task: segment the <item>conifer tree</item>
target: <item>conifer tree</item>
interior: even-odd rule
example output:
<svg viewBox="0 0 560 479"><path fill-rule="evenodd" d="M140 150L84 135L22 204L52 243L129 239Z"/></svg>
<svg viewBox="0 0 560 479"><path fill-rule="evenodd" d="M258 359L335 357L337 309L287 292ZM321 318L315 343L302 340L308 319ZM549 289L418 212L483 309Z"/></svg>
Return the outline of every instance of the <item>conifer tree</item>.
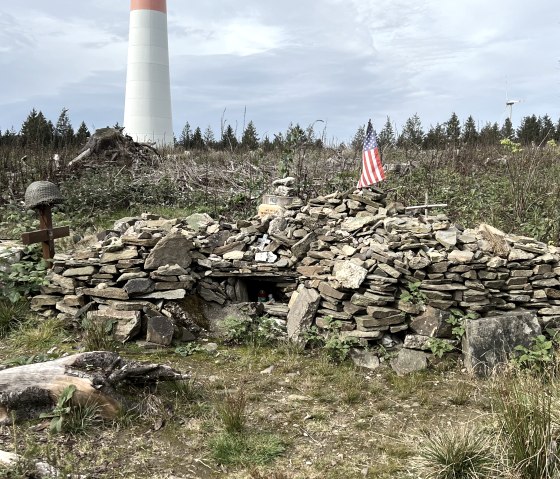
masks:
<svg viewBox="0 0 560 479"><path fill-rule="evenodd" d="M259 140L256 129L253 122L249 121L242 136L241 145L244 149L249 150L253 150L257 149L259 144Z"/></svg>
<svg viewBox="0 0 560 479"><path fill-rule="evenodd" d="M414 147L421 148L423 143L425 134L424 133L419 116L415 113L412 117L408 118L399 137L397 144L403 147L407 150Z"/></svg>
<svg viewBox="0 0 560 479"><path fill-rule="evenodd" d="M179 139L179 143L181 147L187 150L191 147L192 139L192 133L190 125L188 121L187 121L182 131Z"/></svg>
<svg viewBox="0 0 560 479"><path fill-rule="evenodd" d="M378 136L378 143L380 148L383 149L394 146L396 141L395 137L395 133L389 116L388 115L386 121L383 127Z"/></svg>
<svg viewBox="0 0 560 479"><path fill-rule="evenodd" d="M445 123L446 129L446 133L448 144L455 148L457 145L461 136L461 131L460 122L458 117L454 111L449 120Z"/></svg>
<svg viewBox="0 0 560 479"><path fill-rule="evenodd" d="M496 122L492 124L488 122L481 129L479 135L479 143L483 145L494 145L498 143L501 137L500 129L498 123Z"/></svg>
<svg viewBox="0 0 560 479"><path fill-rule="evenodd" d="M208 125L204 133L203 138L206 148L214 148L216 142L214 134L212 129L210 125Z"/></svg>
<svg viewBox="0 0 560 479"><path fill-rule="evenodd" d="M479 136L474 118L470 115L465 122L463 128L462 139L463 143L470 145L476 144Z"/></svg>
<svg viewBox="0 0 560 479"><path fill-rule="evenodd" d="M91 136L90 132L84 121L82 121L75 135L75 141L77 145L84 145L89 137Z"/></svg>
<svg viewBox="0 0 560 479"><path fill-rule="evenodd" d="M235 135L233 128L228 124L222 134L221 143L221 148L226 149L232 150L236 148L238 144L238 141Z"/></svg>
<svg viewBox="0 0 560 479"><path fill-rule="evenodd" d="M552 121L548 115L543 115L545 116L539 118L539 125L540 129L539 144L542 144L554 139L555 131L555 127Z"/></svg>
<svg viewBox="0 0 560 479"><path fill-rule="evenodd" d="M68 108L63 108L59 116L54 130L55 136L55 145L58 147L64 147L69 145L74 142L74 131L71 124L68 114Z"/></svg>
<svg viewBox="0 0 560 479"><path fill-rule="evenodd" d="M23 144L27 146L45 146L51 143L53 138L53 130L52 123L46 120L46 119L41 111L38 112L33 108L22 125L20 134Z"/></svg>
<svg viewBox="0 0 560 479"><path fill-rule="evenodd" d="M539 120L535 114L524 117L519 128L517 130L517 137L519 142L523 144L538 143L541 134Z"/></svg>
<svg viewBox="0 0 560 479"><path fill-rule="evenodd" d="M501 137L503 139L508 139L513 140L514 138L515 132L511 121L509 117L504 120L504 123L500 131Z"/></svg>
<svg viewBox="0 0 560 479"><path fill-rule="evenodd" d="M192 147L193 149L197 149L199 150L204 149L205 144L203 139L202 134L200 127L197 127L194 132L192 138Z"/></svg>

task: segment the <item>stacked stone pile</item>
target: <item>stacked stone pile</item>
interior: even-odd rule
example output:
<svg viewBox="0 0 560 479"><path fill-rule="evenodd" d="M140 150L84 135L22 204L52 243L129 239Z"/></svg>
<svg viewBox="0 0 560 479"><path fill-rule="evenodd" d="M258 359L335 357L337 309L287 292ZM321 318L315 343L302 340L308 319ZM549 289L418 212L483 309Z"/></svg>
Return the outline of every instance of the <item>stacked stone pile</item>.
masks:
<svg viewBox="0 0 560 479"><path fill-rule="evenodd" d="M314 199L304 206L293 204L284 206L281 216L266 216L231 223L215 221L207 215L194 215L182 220L168 220L150 215L120 220L104 237L71 255L57 257L49 286L33 300L33 309L77 317L87 310L91 318L105 317L114 320L121 340L133 337L145 329L148 341L169 344L171 337L190 338L195 332L186 300L195 294L207 302L222 306L252 300L246 282L275 286L276 298L264 304L265 312L287 324L288 335L296 338L311 324L327 328L332 319L339 321L343 334L357 338L363 343L381 343L387 348L398 346L414 350L426 350L432 337L455 344L447 320L450 307L483 315L514 310L533 311L544 324L560 319L560 256L556 248L526 237L505 234L487 225L474 229L464 229L451 223L445 215L420 216L407 213L401 204L388 202L382 191L372 190L356 194L336 193Z"/></svg>

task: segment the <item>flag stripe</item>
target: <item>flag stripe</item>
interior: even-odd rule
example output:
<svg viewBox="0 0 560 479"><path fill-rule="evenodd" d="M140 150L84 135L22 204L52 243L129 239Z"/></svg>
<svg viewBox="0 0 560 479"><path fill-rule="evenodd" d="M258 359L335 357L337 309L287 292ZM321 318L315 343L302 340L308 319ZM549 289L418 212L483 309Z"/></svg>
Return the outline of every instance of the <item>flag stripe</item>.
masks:
<svg viewBox="0 0 560 479"><path fill-rule="evenodd" d="M383 169L375 132L370 121L367 128L362 155L362 171L360 179L356 188L363 188L377 183L385 179L385 173Z"/></svg>

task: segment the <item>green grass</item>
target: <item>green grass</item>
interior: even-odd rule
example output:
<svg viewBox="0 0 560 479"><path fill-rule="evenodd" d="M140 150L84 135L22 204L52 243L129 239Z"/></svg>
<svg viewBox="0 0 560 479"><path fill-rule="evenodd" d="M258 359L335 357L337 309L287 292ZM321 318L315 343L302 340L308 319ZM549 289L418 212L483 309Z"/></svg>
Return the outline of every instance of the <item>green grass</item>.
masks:
<svg viewBox="0 0 560 479"><path fill-rule="evenodd" d="M35 320L24 323L21 328L12 331L8 339L10 344L15 350L24 351L29 354L44 353L53 347L60 347L62 343L69 339L69 335L65 329L63 324L58 318L50 318L45 320Z"/></svg>
<svg viewBox="0 0 560 479"><path fill-rule="evenodd" d="M269 463L284 452L286 448L286 444L278 435L265 433L253 434L238 434L222 433L212 439L209 443L212 457L220 464L227 465L264 465Z"/></svg>
<svg viewBox="0 0 560 479"><path fill-rule="evenodd" d="M0 299L0 340L6 337L10 331L19 327L29 316L29 305L27 301L23 300L13 303L7 300Z"/></svg>
<svg viewBox="0 0 560 479"><path fill-rule="evenodd" d="M557 436L559 425L556 411L557 407L554 401L550 386L537 377L528 374L520 373L513 377L504 378L498 384L494 392L494 405L501 428L500 432L505 446L506 453L510 468L516 472L521 479L530 479L534 478L547 479L556 478L559 472Z"/></svg>

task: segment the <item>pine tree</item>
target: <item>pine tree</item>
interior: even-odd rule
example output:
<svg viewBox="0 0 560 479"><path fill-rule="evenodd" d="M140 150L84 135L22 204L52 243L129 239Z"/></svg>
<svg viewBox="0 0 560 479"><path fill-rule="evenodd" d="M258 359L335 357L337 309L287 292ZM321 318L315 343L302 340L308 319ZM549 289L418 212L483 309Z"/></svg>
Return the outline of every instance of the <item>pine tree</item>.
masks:
<svg viewBox="0 0 560 479"><path fill-rule="evenodd" d="M270 140L267 134L265 136L261 143L263 151L265 152L269 152L273 150L273 144Z"/></svg>
<svg viewBox="0 0 560 479"><path fill-rule="evenodd" d="M68 108L63 108L60 114L56 124L55 131L55 145L58 147L64 147L69 145L74 142L74 131L71 124L70 120L68 116Z"/></svg>
<svg viewBox="0 0 560 479"><path fill-rule="evenodd" d="M484 126L480 131L479 136L479 143L483 145L494 145L498 143L501 137L500 130L499 126L497 122L493 123L493 124L488 122Z"/></svg>
<svg viewBox="0 0 560 479"><path fill-rule="evenodd" d="M259 144L259 140L256 129L253 122L249 121L242 136L241 145L244 149L249 150L254 150L258 148Z"/></svg>
<svg viewBox="0 0 560 479"><path fill-rule="evenodd" d="M238 144L238 141L235 135L233 128L228 124L222 134L221 143L221 147L224 149L232 150L236 148Z"/></svg>
<svg viewBox="0 0 560 479"><path fill-rule="evenodd" d="M187 121L182 131L179 139L179 143L181 147L187 150L191 147L192 139L192 133L190 125L188 121Z"/></svg>
<svg viewBox="0 0 560 479"><path fill-rule="evenodd" d="M425 137L424 142L424 148L429 149L439 149L445 147L446 141L446 131L444 125L438 123L434 126L431 126L428 132Z"/></svg>
<svg viewBox="0 0 560 479"><path fill-rule="evenodd" d="M214 148L216 142L214 134L212 129L210 125L208 125L204 133L203 138L206 148Z"/></svg>
<svg viewBox="0 0 560 479"><path fill-rule="evenodd" d="M519 142L523 144L538 143L540 136L540 125L537 116L533 114L533 115L524 117L519 128L517 130L517 137Z"/></svg>
<svg viewBox="0 0 560 479"><path fill-rule="evenodd" d="M509 117L507 118L506 118L502 127L500 131L501 137L503 139L508 139L513 140L514 138L515 132L511 121Z"/></svg>
<svg viewBox="0 0 560 479"><path fill-rule="evenodd" d="M22 141L25 146L45 146L51 143L53 138L53 130L52 123L46 120L46 119L41 111L37 112L34 108L32 110L22 125L20 134Z"/></svg>
<svg viewBox="0 0 560 479"><path fill-rule="evenodd" d="M420 148L422 147L423 142L425 134L424 133L419 116L415 113L412 117L408 118L399 137L397 144L403 147L408 150L413 147Z"/></svg>
<svg viewBox="0 0 560 479"><path fill-rule="evenodd" d="M555 135L555 127L551 119L548 115L543 115L545 116L539 118L540 135L539 140L539 144L543 144L550 140L553 140Z"/></svg>
<svg viewBox="0 0 560 479"><path fill-rule="evenodd" d="M89 137L91 136L90 132L86 125L84 121L82 121L75 135L75 141L77 145L84 145Z"/></svg>
<svg viewBox="0 0 560 479"><path fill-rule="evenodd" d="M361 150L362 150L365 138L365 126L363 125L358 128L351 142L351 146L354 151L357 152Z"/></svg>
<svg viewBox="0 0 560 479"><path fill-rule="evenodd" d="M445 125L446 127L446 135L448 143L455 148L457 145L461 136L461 131L460 122L458 117L454 111L450 118Z"/></svg>
<svg viewBox="0 0 560 479"><path fill-rule="evenodd" d="M382 150L388 147L393 147L396 141L395 137L395 133L389 117L388 115L382 130L380 132L378 136L378 142L379 146Z"/></svg>
<svg viewBox="0 0 560 479"><path fill-rule="evenodd" d="M471 114L465 122L463 128L462 139L463 143L470 145L476 144L479 136L477 129L476 124Z"/></svg>
<svg viewBox="0 0 560 479"><path fill-rule="evenodd" d="M204 145L205 146L200 127L197 127L194 132L192 138L192 143L191 145L193 149L197 149L199 150L204 149Z"/></svg>
<svg viewBox="0 0 560 479"><path fill-rule="evenodd" d="M555 141L559 142L560 140L560 119L559 119L556 125L555 135L554 137Z"/></svg>

